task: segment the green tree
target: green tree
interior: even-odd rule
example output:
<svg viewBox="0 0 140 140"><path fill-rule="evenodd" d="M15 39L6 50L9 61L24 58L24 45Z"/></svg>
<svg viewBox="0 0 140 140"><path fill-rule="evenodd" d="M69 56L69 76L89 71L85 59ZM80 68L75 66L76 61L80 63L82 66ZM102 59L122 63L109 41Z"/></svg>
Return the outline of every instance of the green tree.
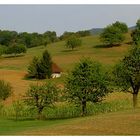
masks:
<svg viewBox="0 0 140 140"><path fill-rule="evenodd" d="M139 92L140 88L140 47L136 46L133 48L132 48L128 54L129 55L127 55L116 65L113 73L114 73L115 84L118 86L118 89L132 93L133 97L133 103L134 109L137 105L137 96Z"/></svg>
<svg viewBox="0 0 140 140"><path fill-rule="evenodd" d="M119 28L112 25L108 25L110 26L107 26L101 34L100 36L100 40L106 44L110 46L119 45L123 42L125 38L124 37L123 33L122 32Z"/></svg>
<svg viewBox="0 0 140 140"><path fill-rule="evenodd" d="M133 42L135 45L139 45L140 43L140 18L138 21L137 19L136 28L136 29L132 31L131 35Z"/></svg>
<svg viewBox="0 0 140 140"><path fill-rule="evenodd" d="M12 93L13 92L12 89L11 85L3 80L0 80L0 100L4 100L9 97Z"/></svg>
<svg viewBox="0 0 140 140"><path fill-rule="evenodd" d="M42 57L39 63L38 64L38 70L37 68L38 74L38 78L40 79L51 78L52 72L52 60L50 55L46 49L43 53Z"/></svg>
<svg viewBox="0 0 140 140"><path fill-rule="evenodd" d="M37 57L33 57L33 58L31 62L28 67L28 75L26 75L30 78L38 78L38 67L39 59Z"/></svg>
<svg viewBox="0 0 140 140"><path fill-rule="evenodd" d="M82 115L86 115L87 111L86 108L87 102L92 102L94 103L102 101L103 97L109 92L108 83L108 78L104 71L102 69L100 64L96 62L92 62L91 60L85 58L81 60L79 64L77 64L66 80L65 88L66 92L66 98L71 102L73 102L78 105L81 106L82 114Z"/></svg>
<svg viewBox="0 0 140 140"><path fill-rule="evenodd" d="M43 53L42 57L41 58L41 59L36 58L38 57L34 57L31 63L29 64L28 69L28 77L34 78L41 79L51 78L52 72L52 60L50 55L46 49Z"/></svg>
<svg viewBox="0 0 140 140"><path fill-rule="evenodd" d="M77 47L82 45L82 40L78 38L75 36L71 36L71 37L67 39L66 44L67 47L72 49L72 50Z"/></svg>
<svg viewBox="0 0 140 140"><path fill-rule="evenodd" d="M127 33L128 32L128 28L126 24L126 23L121 22L117 21L111 25L114 25L112 26L119 28L120 29L122 33Z"/></svg>
<svg viewBox="0 0 140 140"><path fill-rule="evenodd" d="M26 94L26 98L24 100L27 105L33 109L36 109L38 114L37 118L40 119L42 119L42 113L45 108L52 107L54 106L54 104L57 100L59 90L58 89L54 84L50 83L46 83L42 85L31 85L29 89Z"/></svg>

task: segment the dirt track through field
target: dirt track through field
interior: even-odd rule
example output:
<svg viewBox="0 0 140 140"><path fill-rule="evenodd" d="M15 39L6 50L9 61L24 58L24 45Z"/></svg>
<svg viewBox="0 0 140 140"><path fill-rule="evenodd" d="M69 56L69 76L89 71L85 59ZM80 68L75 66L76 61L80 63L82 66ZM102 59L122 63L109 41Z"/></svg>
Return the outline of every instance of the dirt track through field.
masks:
<svg viewBox="0 0 140 140"><path fill-rule="evenodd" d="M14 92L12 96L8 98L5 102L5 104L8 104L13 103L11 102L20 98L24 95L27 90L29 85L33 83L37 83L37 81L33 81L25 80L24 77L26 74L26 72L24 71L8 70L0 70L0 79L4 80L10 83L13 88Z"/></svg>

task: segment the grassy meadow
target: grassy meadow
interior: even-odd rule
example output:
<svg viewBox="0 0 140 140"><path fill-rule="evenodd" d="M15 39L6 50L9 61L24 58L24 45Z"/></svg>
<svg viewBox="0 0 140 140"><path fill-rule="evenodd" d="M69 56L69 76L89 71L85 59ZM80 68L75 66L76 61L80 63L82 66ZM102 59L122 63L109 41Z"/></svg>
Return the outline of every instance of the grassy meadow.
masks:
<svg viewBox="0 0 140 140"><path fill-rule="evenodd" d="M65 42L63 41L58 42L50 44L46 47L40 46L28 49L27 53L23 56L14 57L10 57L4 56L0 58L0 79L10 82L14 90L14 94L5 101L4 100L4 105L5 105L3 109L0 108L0 135L140 135L140 111L139 107L135 110L132 109L132 95L129 93L112 93L107 96L104 100L102 104L88 105L88 115L92 115L85 117L81 117L75 112L77 112L76 108L72 107L68 104L58 104L56 108L54 109L45 110L44 113L48 115L47 117L48 119L44 121L35 120L33 119L34 115L27 118L29 112L25 109L19 116L19 120L17 122L15 119L15 113L12 104L15 101L22 98L22 97L28 89L29 85L33 83L43 82L46 80L30 80L25 78L27 71L27 67L34 55L40 57L42 53L46 48L50 53L54 62L56 63L62 68L63 72L62 77L57 79L50 79L59 85L63 85L64 80L66 75L82 57L88 57L92 59L100 62L106 67L111 67L117 62L126 54L130 47L130 34L126 34L126 39L121 46L117 46L109 48L103 46L99 39L99 36L88 36L82 38L82 47L77 48L73 51L65 47ZM58 115L58 118L54 117ZM139 100L140 103L140 97Z"/></svg>

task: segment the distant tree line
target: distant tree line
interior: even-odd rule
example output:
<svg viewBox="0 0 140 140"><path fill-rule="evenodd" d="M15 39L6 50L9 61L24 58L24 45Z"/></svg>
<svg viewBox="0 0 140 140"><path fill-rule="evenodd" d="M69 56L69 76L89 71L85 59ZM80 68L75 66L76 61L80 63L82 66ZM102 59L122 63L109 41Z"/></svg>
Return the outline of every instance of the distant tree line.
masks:
<svg viewBox="0 0 140 140"><path fill-rule="evenodd" d="M17 44L22 44L26 46L27 48L36 47L34 46L45 45L46 47L46 44L54 42L58 40L57 36L55 31L48 31L42 34L36 33L26 33L28 32L17 33L16 31L0 30L0 44L6 46L10 46L16 43Z"/></svg>
<svg viewBox="0 0 140 140"><path fill-rule="evenodd" d="M71 32L67 32L67 31L62 34L59 38L61 40L65 40L71 37L72 36L81 37L90 36L91 34L89 30L83 30L85 31Z"/></svg>

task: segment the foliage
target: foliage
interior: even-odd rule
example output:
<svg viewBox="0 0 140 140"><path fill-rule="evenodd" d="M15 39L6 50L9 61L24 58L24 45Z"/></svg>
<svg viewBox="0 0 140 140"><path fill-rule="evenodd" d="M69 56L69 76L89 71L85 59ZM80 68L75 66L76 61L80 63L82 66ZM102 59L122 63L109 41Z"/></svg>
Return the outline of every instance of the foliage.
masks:
<svg viewBox="0 0 140 140"><path fill-rule="evenodd" d="M86 105L88 101L95 103L98 102L102 101L102 98L109 92L108 83L108 78L104 71L102 69L100 64L96 62L92 62L91 60L86 59L82 59L79 64L76 65L74 69L71 73L67 78L65 88L67 94L66 96L70 102L73 102L81 106L82 110L82 115L85 115L86 113Z"/></svg>
<svg viewBox="0 0 140 140"><path fill-rule="evenodd" d="M3 45L0 45L0 56L4 54L6 49L7 49L7 47Z"/></svg>
<svg viewBox="0 0 140 140"><path fill-rule="evenodd" d="M120 29L122 33L127 33L128 32L128 28L126 24L127 23L124 23L117 21L111 25L114 25L112 26L119 28Z"/></svg>
<svg viewBox="0 0 140 140"><path fill-rule="evenodd" d="M138 21L137 19L136 28L136 29L132 31L131 35L133 42L135 45L139 45L140 43L140 18Z"/></svg>
<svg viewBox="0 0 140 140"><path fill-rule="evenodd" d="M67 47L72 49L72 50L77 47L82 45L82 43L81 39L80 39L75 36L72 36L66 40L66 45Z"/></svg>
<svg viewBox="0 0 140 140"><path fill-rule="evenodd" d="M140 87L140 47L138 46L136 46L130 50L129 54L124 57L123 60L121 60L119 64L116 65L113 74L114 72L115 81L116 85L122 89L122 90L131 92L133 95L133 102L134 108L137 104L137 95L139 91Z"/></svg>
<svg viewBox="0 0 140 140"><path fill-rule="evenodd" d="M83 37L91 35L89 30L83 30L85 31L72 32L67 32L67 31L62 34L59 38L61 40L65 40L71 37L71 36L82 37Z"/></svg>
<svg viewBox="0 0 140 140"><path fill-rule="evenodd" d="M54 104L57 99L58 93L58 89L54 84L50 83L46 83L42 85L31 85L27 93L26 94L25 103L30 107L37 110L38 114L38 118L41 119L42 115L42 112L44 108L53 107Z"/></svg>
<svg viewBox="0 0 140 140"><path fill-rule="evenodd" d="M43 53L43 54L41 58L41 59L36 58L38 57L34 57L28 67L28 77L33 78L42 79L51 78L52 72L52 62L51 57L47 50L46 49Z"/></svg>
<svg viewBox="0 0 140 140"><path fill-rule="evenodd" d="M37 57L33 57L33 58L28 67L28 77L31 78L38 78L38 67L39 59Z"/></svg>
<svg viewBox="0 0 140 140"><path fill-rule="evenodd" d="M18 33L15 31L11 31L5 30L1 31L0 29L0 44L3 45L8 46L14 43L17 37Z"/></svg>
<svg viewBox="0 0 140 140"><path fill-rule="evenodd" d="M109 25L109 27L108 25L100 35L100 40L106 44L110 46L119 45L124 41L124 36L122 32L118 27L111 25Z"/></svg>
<svg viewBox="0 0 140 140"><path fill-rule="evenodd" d="M9 97L12 93L12 89L11 85L3 80L0 80L0 100L4 100Z"/></svg>
<svg viewBox="0 0 140 140"><path fill-rule="evenodd" d="M42 57L39 62L38 65L38 70L37 68L38 74L38 78L41 79L45 79L47 76L47 78L51 78L52 72L52 62L51 57L47 50L46 49L43 53Z"/></svg>
<svg viewBox="0 0 140 140"><path fill-rule="evenodd" d="M21 44L14 44L11 46L6 48L8 49L5 50L5 54L15 54L15 57L17 54L26 53L27 49L25 45Z"/></svg>

